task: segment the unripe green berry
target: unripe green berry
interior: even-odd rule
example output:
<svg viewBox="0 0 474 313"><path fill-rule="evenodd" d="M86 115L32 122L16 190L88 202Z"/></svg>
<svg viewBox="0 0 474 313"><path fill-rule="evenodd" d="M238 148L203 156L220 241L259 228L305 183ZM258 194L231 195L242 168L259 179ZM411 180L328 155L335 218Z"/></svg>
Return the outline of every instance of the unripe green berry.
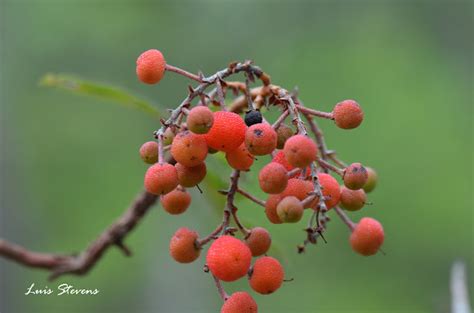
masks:
<svg viewBox="0 0 474 313"><path fill-rule="evenodd" d="M364 191L367 193L371 192L375 188L377 184L378 178L377 174L375 170L369 167L366 167L367 172L368 176L367 180L363 187Z"/></svg>
<svg viewBox="0 0 474 313"><path fill-rule="evenodd" d="M290 223L294 223L298 222L302 218L304 210L303 206L300 200L292 195L287 197L283 198L277 206L277 212L278 216L282 222Z"/></svg>
<svg viewBox="0 0 474 313"><path fill-rule="evenodd" d="M158 160L158 143L154 141L148 141L143 144L140 148L139 153L140 151L140 156L141 158L145 163L152 164L156 163Z"/></svg>
<svg viewBox="0 0 474 313"><path fill-rule="evenodd" d="M360 163L351 163L344 171L343 177L344 185L348 188L354 190L360 189L363 188L363 187L366 182L368 178L368 174L366 168Z"/></svg>
<svg viewBox="0 0 474 313"><path fill-rule="evenodd" d="M284 147L285 142L291 137L295 134L294 133L292 129L288 126L286 124L282 124L276 129L277 135L277 148L279 149L283 149Z"/></svg>
<svg viewBox="0 0 474 313"><path fill-rule="evenodd" d="M271 243L271 237L269 232L265 228L259 227L255 227L250 230L250 234L246 237L245 241L251 251L252 256L259 256L265 254L269 250Z"/></svg>
<svg viewBox="0 0 474 313"><path fill-rule="evenodd" d="M190 131L197 134L203 134L208 133L211 128L213 124L214 118L213 112L209 108L205 106L199 106L192 108L189 113L187 119L187 126Z"/></svg>
<svg viewBox="0 0 474 313"><path fill-rule="evenodd" d="M172 144L174 138L176 134L175 133L170 126L165 131L162 136L163 140L163 144L164 146Z"/></svg>

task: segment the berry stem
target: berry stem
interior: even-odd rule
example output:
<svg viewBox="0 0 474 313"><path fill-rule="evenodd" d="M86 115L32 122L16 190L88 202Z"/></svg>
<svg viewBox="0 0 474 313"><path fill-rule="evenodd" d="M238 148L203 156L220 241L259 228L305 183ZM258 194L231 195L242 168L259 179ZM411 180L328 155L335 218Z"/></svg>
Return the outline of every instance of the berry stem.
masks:
<svg viewBox="0 0 474 313"><path fill-rule="evenodd" d="M245 91L244 91L246 98L248 106L248 110L251 111L255 110L250 91L249 73L247 72L245 72Z"/></svg>
<svg viewBox="0 0 474 313"><path fill-rule="evenodd" d="M344 170L337 167L322 159L318 158L317 161L320 166L326 169L330 170L334 172L342 177L343 175Z"/></svg>
<svg viewBox="0 0 474 313"><path fill-rule="evenodd" d="M356 223L352 222L352 221L339 206L335 206L334 209L343 222L348 226L351 231L353 231L356 225Z"/></svg>
<svg viewBox="0 0 474 313"><path fill-rule="evenodd" d="M288 116L290 114L288 109L286 110L283 111L283 112L275 122L272 126L273 129L277 129L285 120Z"/></svg>
<svg viewBox="0 0 474 313"><path fill-rule="evenodd" d="M334 118L332 113L325 112L312 109L305 107L301 105L296 105L296 108L303 113L319 117L333 120Z"/></svg>
<svg viewBox="0 0 474 313"><path fill-rule="evenodd" d="M238 217L237 213L237 209L235 206L232 212L232 215L237 226L244 236L245 239L249 234L251 232L246 228L243 225Z"/></svg>
<svg viewBox="0 0 474 313"><path fill-rule="evenodd" d="M304 124L298 112L298 110L294 101L290 95L289 95L288 91L282 88L279 88L279 93L278 95L280 99L281 100L286 102L288 110L291 115L293 119L293 122L296 126L299 134L302 134L307 135L307 132Z"/></svg>
<svg viewBox="0 0 474 313"><path fill-rule="evenodd" d="M237 192L239 193L250 200L259 205L265 207L265 201L259 199L249 193L245 191L240 188L237 188Z"/></svg>
<svg viewBox="0 0 474 313"><path fill-rule="evenodd" d="M223 301L226 301L229 297L229 296L225 291L220 280L215 276L212 274L210 275L212 275L215 282L215 284L218 290L218 292Z"/></svg>
<svg viewBox="0 0 474 313"><path fill-rule="evenodd" d="M203 238L196 241L196 246L197 248L201 248L206 244L215 238L222 230L224 226L224 223L221 223L214 231L207 236Z"/></svg>
<svg viewBox="0 0 474 313"><path fill-rule="evenodd" d="M159 164L163 164L164 160L164 156L163 141L163 135L162 133L158 133L157 139L158 141L158 160Z"/></svg>
<svg viewBox="0 0 474 313"><path fill-rule="evenodd" d="M316 121L308 114L304 114L305 117L308 122L309 125L311 130L315 137L322 159L325 160L327 159L327 149L323 133L319 127Z"/></svg>
<svg viewBox="0 0 474 313"><path fill-rule="evenodd" d="M202 79L197 75L191 73L183 69L167 64L165 68L167 71L174 72L181 75L196 81L200 83L202 83Z"/></svg>

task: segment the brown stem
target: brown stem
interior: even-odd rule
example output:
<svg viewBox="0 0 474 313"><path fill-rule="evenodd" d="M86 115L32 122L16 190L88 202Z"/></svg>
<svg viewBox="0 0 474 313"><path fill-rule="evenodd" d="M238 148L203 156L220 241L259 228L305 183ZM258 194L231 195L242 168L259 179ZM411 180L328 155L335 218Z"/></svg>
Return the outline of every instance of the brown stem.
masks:
<svg viewBox="0 0 474 313"><path fill-rule="evenodd" d="M239 193L250 200L259 205L265 207L265 201L259 199L247 192L239 188L237 190L238 194Z"/></svg>
<svg viewBox="0 0 474 313"><path fill-rule="evenodd" d="M339 206L337 206L333 208L335 210L337 214L341 219L349 228L352 232L355 229L356 223L352 222L352 221Z"/></svg>
<svg viewBox="0 0 474 313"><path fill-rule="evenodd" d="M343 174L343 170L335 166L334 166L328 162L322 159L319 159L318 157L317 161L320 166L327 169L332 171L341 176L342 178Z"/></svg>
<svg viewBox="0 0 474 313"><path fill-rule="evenodd" d="M284 110L283 112L275 122L272 126L273 129L277 129L284 121L288 116L289 114L289 110Z"/></svg>
<svg viewBox="0 0 474 313"><path fill-rule="evenodd" d="M200 83L202 82L202 80L199 76L182 69L168 64L167 63L165 69L168 71L177 73L181 75L196 81Z"/></svg>
<svg viewBox="0 0 474 313"><path fill-rule="evenodd" d="M229 296L225 291L222 285L220 280L215 276L212 274L210 275L212 275L215 282L215 284L218 290L218 292L223 301L226 301L229 297Z"/></svg>
<svg viewBox="0 0 474 313"><path fill-rule="evenodd" d="M312 109L300 105L296 105L296 108L300 111L305 114L309 114L311 115L320 117L328 119L334 119L332 113L325 112Z"/></svg>

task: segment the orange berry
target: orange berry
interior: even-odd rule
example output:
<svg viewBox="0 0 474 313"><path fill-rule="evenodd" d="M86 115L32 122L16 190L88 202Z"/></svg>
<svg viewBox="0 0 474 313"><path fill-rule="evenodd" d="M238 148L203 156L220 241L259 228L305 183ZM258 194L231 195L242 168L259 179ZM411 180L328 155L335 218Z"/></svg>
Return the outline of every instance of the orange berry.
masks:
<svg viewBox="0 0 474 313"><path fill-rule="evenodd" d="M361 108L357 102L353 100L345 100L336 104L333 110L333 117L336 125L343 129L352 129L357 127L363 122L364 114Z"/></svg>
<svg viewBox="0 0 474 313"><path fill-rule="evenodd" d="M376 186L378 178L375 170L369 167L365 167L367 171L368 177L366 182L363 187L364 191L367 193L372 191Z"/></svg>
<svg viewBox="0 0 474 313"><path fill-rule="evenodd" d="M205 177L207 172L206 166L204 162L192 167L186 167L180 163L176 163L175 167L177 171L178 179L180 185L184 187L193 187L200 183Z"/></svg>
<svg viewBox="0 0 474 313"><path fill-rule="evenodd" d="M314 191L314 187L312 181L302 180L297 178L293 178L288 180L287 186L281 194L282 197L293 196L302 201L309 196L310 193ZM318 198L306 205L305 208L309 208L317 206Z"/></svg>
<svg viewBox="0 0 474 313"><path fill-rule="evenodd" d="M278 216L276 209L278 204L281 200L281 196L279 195L270 195L265 203L265 213L269 221L274 224L281 224L282 222Z"/></svg>
<svg viewBox="0 0 474 313"><path fill-rule="evenodd" d="M208 146L216 150L227 152L237 149L244 141L246 129L247 127L241 117L237 113L222 111L214 112L214 121L212 126L208 133L204 135L207 142Z"/></svg>
<svg viewBox="0 0 474 313"><path fill-rule="evenodd" d="M248 171L252 165L254 161L253 157L248 150L245 144L243 142L238 148L232 151L227 152L226 154L226 158L228 163L231 167L235 169L244 171Z"/></svg>
<svg viewBox="0 0 474 313"><path fill-rule="evenodd" d="M325 202L327 209L329 209L335 206L339 203L340 199L340 188L339 184L335 178L328 174L324 173L318 173L318 179L322 189L323 196L326 198Z"/></svg>
<svg viewBox="0 0 474 313"><path fill-rule="evenodd" d="M265 254L269 250L271 243L271 237L269 232L265 228L259 227L255 227L250 230L250 234L248 236L245 240L252 253L252 256L259 256Z"/></svg>
<svg viewBox="0 0 474 313"><path fill-rule="evenodd" d="M279 150L275 155L272 160L272 162L278 163L284 166L287 171L290 171L294 169L295 167L288 163L288 162L285 157L283 150ZM307 167L305 171L306 176L309 176L311 172L309 167ZM293 175L292 174L291 178L295 177L301 174L297 173Z"/></svg>
<svg viewBox="0 0 474 313"><path fill-rule="evenodd" d="M272 126L267 123L259 123L251 126L246 130L245 139L245 143L250 153L254 155L266 155L271 153L276 148L277 142L277 135L275 131Z"/></svg>
<svg viewBox="0 0 474 313"><path fill-rule="evenodd" d="M284 191L288 183L288 179L287 172L284 166L280 164L275 162L271 162L262 168L258 175L259 183L261 188L264 192L272 194L276 194L280 193Z"/></svg>
<svg viewBox="0 0 474 313"><path fill-rule="evenodd" d="M183 188L179 186L174 190L161 197L161 202L164 209L169 213L173 215L181 214L185 212L189 206L191 202L191 197L189 193Z"/></svg>
<svg viewBox="0 0 474 313"><path fill-rule="evenodd" d="M166 62L162 54L159 50L154 49L150 49L142 53L138 58L136 62L136 73L140 81L149 84L154 84L159 82L163 77L165 73Z"/></svg>
<svg viewBox="0 0 474 313"><path fill-rule="evenodd" d="M250 266L252 254L247 245L241 241L231 236L225 235L215 240L209 248L206 259L209 269L212 273L215 276L219 279L227 282L234 281L246 275Z"/></svg>
<svg viewBox="0 0 474 313"><path fill-rule="evenodd" d="M146 142L141 146L139 151L141 159L146 163L151 164L155 164L158 160L158 143L154 141L149 141L147 142Z"/></svg>
<svg viewBox="0 0 474 313"><path fill-rule="evenodd" d="M314 161L316 160L317 152L317 147L314 141L307 136L303 135L296 135L289 138L286 142L283 149L285 157L289 164L296 167L304 168L310 165Z"/></svg>
<svg viewBox="0 0 474 313"><path fill-rule="evenodd" d="M201 250L197 246L196 242L199 237L197 232L187 229L189 228L182 227L177 230L171 239L169 247L170 254L173 258L175 260L180 263L191 263L199 257Z"/></svg>
<svg viewBox="0 0 474 313"><path fill-rule="evenodd" d="M178 177L177 172L174 166L168 163L160 164L157 163L148 168L146 172L144 181L145 189L150 193L157 195L161 195L170 192L177 187L178 183Z"/></svg>
<svg viewBox="0 0 474 313"><path fill-rule="evenodd" d="M340 201L341 206L345 209L349 211L355 211L359 210L363 207L366 202L366 195L363 189L353 190L349 189L345 186L341 186Z"/></svg>
<svg viewBox="0 0 474 313"><path fill-rule="evenodd" d="M358 253L365 256L369 256L375 254L380 248L383 243L384 239L384 231L382 225L376 220L372 218L365 217L360 220L353 231L350 237L350 242L353 250Z"/></svg>
<svg viewBox="0 0 474 313"><path fill-rule="evenodd" d="M235 292L225 301L221 309L221 313L258 313L258 308L257 304L253 298L246 292Z"/></svg>
<svg viewBox="0 0 474 313"><path fill-rule="evenodd" d="M303 206L300 200L293 196L287 196L282 199L278 204L276 208L276 211L280 220L283 222L291 223L295 223L302 219L304 210Z"/></svg>
<svg viewBox="0 0 474 313"><path fill-rule="evenodd" d="M171 154L175 160L185 166L190 167L196 166L200 164L204 161L206 157L208 152L208 148L205 140L203 136L195 134L189 131L184 131L177 134L173 141L171 148Z"/></svg>
<svg viewBox="0 0 474 313"><path fill-rule="evenodd" d="M270 294L274 292L281 287L284 279L284 270L282 266L278 260L272 257L264 256L257 259L251 271L251 274L249 280L250 285L253 290L261 294Z"/></svg>
<svg viewBox="0 0 474 313"><path fill-rule="evenodd" d="M205 106L197 106L190 110L186 120L188 129L192 132L198 134L204 134L208 132L211 128L213 124L214 118L213 112L209 108Z"/></svg>
<svg viewBox="0 0 474 313"><path fill-rule="evenodd" d="M350 189L355 190L363 188L364 184L367 182L368 178L368 173L365 167L360 163L351 163L344 171L343 177L344 185Z"/></svg>
<svg viewBox="0 0 474 313"><path fill-rule="evenodd" d="M284 147L284 145L288 139L294 135L294 133L292 129L288 126L286 124L282 124L277 128L276 133L277 131L277 148L279 149L283 149Z"/></svg>

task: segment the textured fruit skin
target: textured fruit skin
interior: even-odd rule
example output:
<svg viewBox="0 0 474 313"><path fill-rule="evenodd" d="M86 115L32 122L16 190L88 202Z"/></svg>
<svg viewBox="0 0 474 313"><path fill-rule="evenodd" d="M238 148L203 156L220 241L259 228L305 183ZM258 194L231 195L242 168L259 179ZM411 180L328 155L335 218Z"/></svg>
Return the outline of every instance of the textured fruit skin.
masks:
<svg viewBox="0 0 474 313"><path fill-rule="evenodd" d="M343 177L344 185L348 188L354 190L361 189L367 181L368 179L368 174L366 168L360 163L351 163L344 171Z"/></svg>
<svg viewBox="0 0 474 313"><path fill-rule="evenodd" d="M350 237L350 242L353 250L358 253L365 256L369 256L375 254L380 248L383 243L384 239L384 231L382 226L376 219L366 217L362 218L356 226Z"/></svg>
<svg viewBox="0 0 474 313"><path fill-rule="evenodd" d="M154 84L159 82L163 77L165 73L166 62L162 54L159 50L154 49L150 49L142 53L138 58L136 62L136 73L140 81L141 81L147 84Z"/></svg>
<svg viewBox="0 0 474 313"><path fill-rule="evenodd" d="M276 210L279 218L282 222L291 223L295 223L301 220L304 210L303 206L300 200L293 196L287 196L282 199L278 204Z"/></svg>
<svg viewBox="0 0 474 313"><path fill-rule="evenodd" d="M265 228L261 227L255 227L250 230L250 234L245 240L246 243L251 251L253 257L258 256L265 254L269 249L271 245L271 237L269 232Z"/></svg>
<svg viewBox="0 0 474 313"><path fill-rule="evenodd" d="M368 177L366 182L363 187L364 191L367 193L373 191L376 186L378 178L377 174L375 170L369 167L365 167L367 171Z"/></svg>
<svg viewBox="0 0 474 313"><path fill-rule="evenodd" d="M204 134L208 132L211 128L213 124L214 119L214 115L212 111L208 107L204 106L197 106L190 110L186 121L188 129L192 132L198 134Z"/></svg>
<svg viewBox="0 0 474 313"><path fill-rule="evenodd" d="M220 313L258 313L258 308L257 304L253 298L246 292L235 292L226 300L221 309Z"/></svg>
<svg viewBox="0 0 474 313"><path fill-rule="evenodd" d="M216 150L227 152L234 150L240 146L244 141L247 127L241 117L237 113L222 111L214 112L214 122L208 133L204 135L207 142L208 146Z"/></svg>
<svg viewBox="0 0 474 313"><path fill-rule="evenodd" d="M293 166L287 161L284 153L282 149L281 151L278 151L274 156L272 160L272 162L278 163L284 166L287 171L290 171L294 169L295 167ZM308 177L310 175L310 171L311 172L309 167L307 167L305 171L306 176ZM299 173L295 173L295 174L290 177L292 178L300 175Z"/></svg>
<svg viewBox="0 0 474 313"><path fill-rule="evenodd" d="M257 259L252 269L252 272L249 281L251 288L255 291L261 294L270 294L274 292L281 287L284 279L284 270L282 266L278 260L272 257L264 256Z"/></svg>
<svg viewBox="0 0 474 313"><path fill-rule="evenodd" d="M203 136L195 134L189 131L184 131L177 134L173 141L171 148L171 154L176 161L188 167L196 166L203 162L207 156L208 152L208 149L206 141Z"/></svg>
<svg viewBox="0 0 474 313"><path fill-rule="evenodd" d="M253 157L248 150L245 144L243 142L238 148L232 151L226 153L226 159L228 163L232 168L243 171L248 171L252 165L254 161Z"/></svg>
<svg viewBox="0 0 474 313"><path fill-rule="evenodd" d="M279 149L283 149L284 147L284 145L288 139L294 135L294 133L292 129L288 126L285 124L281 124L277 129L277 148Z"/></svg>
<svg viewBox="0 0 474 313"><path fill-rule="evenodd" d="M141 146L139 151L141 159L146 163L151 164L155 164L158 160L158 143L154 141L149 141L147 142L146 142Z"/></svg>
<svg viewBox="0 0 474 313"><path fill-rule="evenodd" d="M174 166L167 163L161 164L157 163L148 168L145 174L144 185L147 192L157 195L161 195L170 192L175 189L178 185L178 177L176 169Z"/></svg>
<svg viewBox="0 0 474 313"><path fill-rule="evenodd" d="M265 213L269 221L274 224L281 224L283 223L280 219L277 213L276 209L278 204L281 200L281 195L270 195L266 201L265 206Z"/></svg>
<svg viewBox="0 0 474 313"><path fill-rule="evenodd" d="M163 135L162 134L163 141L163 145L170 145L172 142L176 134L175 133L169 126L165 131Z"/></svg>
<svg viewBox="0 0 474 313"><path fill-rule="evenodd" d="M357 127L363 122L364 114L361 108L357 102L353 100L345 100L336 104L333 110L333 115L335 123L337 126L343 129L352 129Z"/></svg>
<svg viewBox="0 0 474 313"><path fill-rule="evenodd" d="M305 168L305 167L309 166L312 162L316 160L317 152L317 147L314 141L308 137L304 135L296 135L289 138L286 142L284 146L283 152L288 163L295 167Z"/></svg>
<svg viewBox="0 0 474 313"><path fill-rule="evenodd" d="M341 190L340 203L341 207L349 211L355 211L359 210L365 205L367 198L365 193L363 189L353 190L349 189L345 186L341 186Z"/></svg>
<svg viewBox="0 0 474 313"><path fill-rule="evenodd" d="M177 230L173 236L170 241L169 250L171 255L173 259L180 263L191 263L199 257L201 250L196 247L196 241L199 236L197 232L187 229L189 228L182 227Z"/></svg>
<svg viewBox="0 0 474 313"><path fill-rule="evenodd" d="M251 126L255 124L262 123L263 118L261 113L257 110L251 110L253 111L248 111L245 115L245 116L244 120L246 125L250 127Z"/></svg>
<svg viewBox="0 0 474 313"><path fill-rule="evenodd" d="M339 184L335 178L328 174L324 173L319 173L318 176L319 181L322 188L323 197L328 198L325 202L327 209L331 209L339 203L340 199L340 188Z"/></svg>
<svg viewBox="0 0 474 313"><path fill-rule="evenodd" d="M161 203L164 209L169 213L173 215L181 214L185 212L189 206L191 202L191 197L189 193L185 189L179 187L172 191L161 197Z"/></svg>
<svg viewBox="0 0 474 313"><path fill-rule="evenodd" d="M184 187L193 187L200 183L205 177L207 172L206 164L204 162L192 167L186 167L180 163L176 163L175 167L177 171L178 179L179 184Z"/></svg>
<svg viewBox="0 0 474 313"><path fill-rule="evenodd" d="M277 142L277 135L275 131L272 126L266 123L259 123L251 126L246 130L245 139L245 143L250 153L254 155L266 155L271 153L276 148Z"/></svg>
<svg viewBox="0 0 474 313"><path fill-rule="evenodd" d="M252 255L250 250L246 244L239 240L231 236L226 235L220 237L213 242L208 251L206 261L210 270L217 278L227 282L234 281L246 275L247 272L250 266Z"/></svg>
<svg viewBox="0 0 474 313"><path fill-rule="evenodd" d="M280 193L284 191L288 183L288 179L287 172L284 166L280 164L275 162L271 162L262 168L258 176L260 188L265 192L271 194L276 194Z"/></svg>
<svg viewBox="0 0 474 313"><path fill-rule="evenodd" d="M288 196L293 196L302 201L310 195L308 194L314 191L314 186L311 181L303 180L296 178L292 178L288 180L287 186L285 189L280 195L282 198ZM318 199L316 199L305 206L305 208L311 208L316 206L318 202Z"/></svg>

